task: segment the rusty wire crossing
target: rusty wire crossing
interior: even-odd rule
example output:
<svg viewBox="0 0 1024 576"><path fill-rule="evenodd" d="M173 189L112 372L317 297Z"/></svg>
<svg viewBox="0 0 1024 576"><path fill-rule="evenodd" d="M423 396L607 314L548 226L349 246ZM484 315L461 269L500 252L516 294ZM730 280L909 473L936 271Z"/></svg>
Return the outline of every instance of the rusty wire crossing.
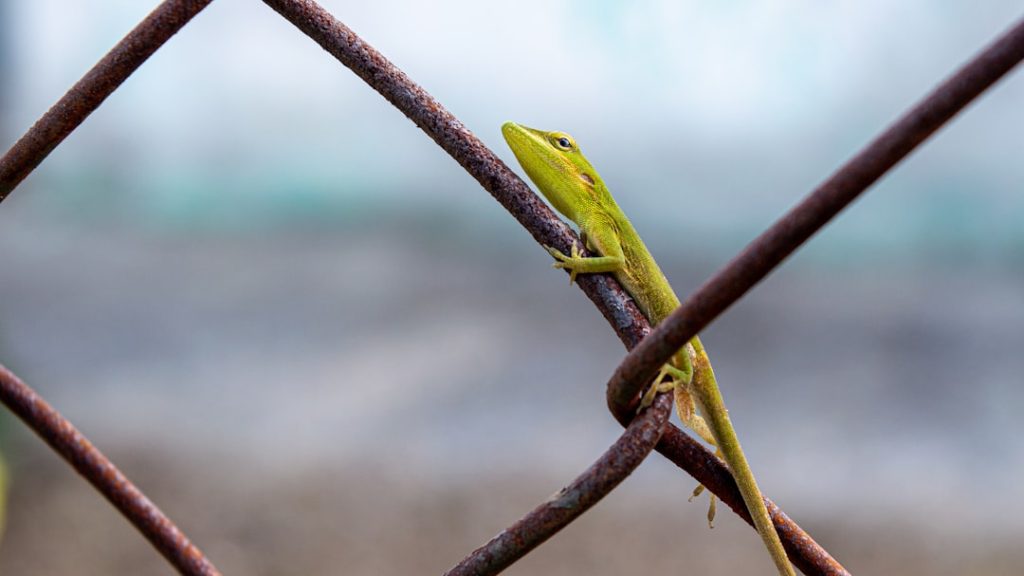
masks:
<svg viewBox="0 0 1024 576"><path fill-rule="evenodd" d="M653 329L618 284L608 275L582 275L576 283L595 304L630 351L607 383L607 400L614 417L627 428L619 439L593 464L564 489L472 553L447 573L451 575L497 574L577 518L625 479L655 449L717 495L749 524L750 520L729 471L712 453L668 421L672 403L666 394L634 418L640 390L671 355L760 281L839 212L963 108L1024 59L1024 23L1023 19L930 93L701 286L676 312ZM263 0L352 71L406 115L480 183L540 243L566 251L578 238L507 166L444 107L366 42L312 0ZM0 158L0 203L131 74L212 0L165 0L107 54ZM182 575L216 575L220 573L201 551L139 490L112 463L49 404L11 372L0 366L0 400L104 495ZM842 566L770 500L764 499L791 561L806 574L848 574Z"/></svg>

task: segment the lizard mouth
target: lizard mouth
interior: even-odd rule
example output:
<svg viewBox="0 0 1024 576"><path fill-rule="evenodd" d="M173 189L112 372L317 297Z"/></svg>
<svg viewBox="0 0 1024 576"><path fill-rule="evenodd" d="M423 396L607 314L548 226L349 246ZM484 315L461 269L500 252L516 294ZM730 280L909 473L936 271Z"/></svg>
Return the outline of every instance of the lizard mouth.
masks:
<svg viewBox="0 0 1024 576"><path fill-rule="evenodd" d="M559 165L557 157L550 148L544 132L508 121L502 125L502 134L520 163L533 179L530 167L541 162L555 168Z"/></svg>
<svg viewBox="0 0 1024 576"><path fill-rule="evenodd" d="M538 131L515 123L515 122L508 121L503 124L501 128L503 136L510 147L518 156L520 151L530 150L536 145L541 143L541 139L536 135Z"/></svg>

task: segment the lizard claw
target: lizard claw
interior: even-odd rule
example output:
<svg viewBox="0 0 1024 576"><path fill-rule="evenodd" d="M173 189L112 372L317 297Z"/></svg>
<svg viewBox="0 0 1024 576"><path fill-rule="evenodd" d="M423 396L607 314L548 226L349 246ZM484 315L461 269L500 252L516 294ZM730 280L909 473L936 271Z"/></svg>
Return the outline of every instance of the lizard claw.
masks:
<svg viewBox="0 0 1024 576"><path fill-rule="evenodd" d="M553 257L559 260L565 258L565 255L560 251L550 246L544 245L543 244L543 248Z"/></svg>
<svg viewBox="0 0 1024 576"><path fill-rule="evenodd" d="M710 493L709 496L709 506L707 514L708 525L710 530L714 528L713 522L716 516L717 502L716 494ZM703 485L697 485L688 499L688 502L692 502L696 498L702 493L704 492L705 488Z"/></svg>
<svg viewBox="0 0 1024 576"><path fill-rule="evenodd" d="M557 260L552 265L553 268L560 269L565 269L569 270L570 276L570 286L575 282L577 271L572 265L572 260L582 258L582 253L574 243L571 249L571 255L567 256L559 250L549 246L544 246L545 250Z"/></svg>

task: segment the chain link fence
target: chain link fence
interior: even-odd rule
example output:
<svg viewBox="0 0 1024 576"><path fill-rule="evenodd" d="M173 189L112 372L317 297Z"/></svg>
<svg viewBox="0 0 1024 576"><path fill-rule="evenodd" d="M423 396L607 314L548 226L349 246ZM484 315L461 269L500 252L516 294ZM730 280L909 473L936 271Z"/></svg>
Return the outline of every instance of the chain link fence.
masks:
<svg viewBox="0 0 1024 576"><path fill-rule="evenodd" d="M575 520L614 489L655 450L691 475L746 521L751 522L726 465L669 421L672 399L664 393L650 407L636 414L639 393L671 355L758 283L837 214L952 117L1024 59L1024 21L1020 21L933 90L704 283L678 310L658 326L652 328L620 286L606 275L584 275L577 284L602 313L630 351L606 383L608 408L626 430L603 455L558 493L542 503L448 571L450 575L497 574ZM506 165L445 108L392 63L316 3L308 0L263 0L268 5L370 85L445 150L541 244L565 251L580 239ZM198 547L88 440L39 395L6 368L0 367L0 400L68 462L115 506L181 574L220 574ZM169 0L163 2L72 87L0 160L0 202L145 61L211 1ZM764 499L792 562L806 574L848 574L830 554L769 499Z"/></svg>

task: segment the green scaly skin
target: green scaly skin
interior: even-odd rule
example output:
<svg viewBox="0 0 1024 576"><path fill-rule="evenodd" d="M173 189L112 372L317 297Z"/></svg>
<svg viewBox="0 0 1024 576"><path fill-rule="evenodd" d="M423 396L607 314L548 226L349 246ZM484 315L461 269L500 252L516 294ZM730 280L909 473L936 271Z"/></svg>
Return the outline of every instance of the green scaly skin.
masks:
<svg viewBox="0 0 1024 576"><path fill-rule="evenodd" d="M502 133L526 173L556 210L577 224L587 248L600 255L596 257L583 257L578 247L574 246L571 255L566 255L550 247L545 247L556 260L554 267L570 270L570 283L581 273L612 273L633 298L653 326L659 323L680 305L680 301L629 220L621 210L598 174L580 151L572 137L562 132L546 132L507 122L502 127ZM730 421L709 360L699 339L695 337L665 366L644 398L643 406L649 404L655 393L674 389L676 407L681 421L710 443L715 445L733 474L753 521L780 574L790 576L795 574L769 516L763 500ZM708 520L714 516L714 497Z"/></svg>

